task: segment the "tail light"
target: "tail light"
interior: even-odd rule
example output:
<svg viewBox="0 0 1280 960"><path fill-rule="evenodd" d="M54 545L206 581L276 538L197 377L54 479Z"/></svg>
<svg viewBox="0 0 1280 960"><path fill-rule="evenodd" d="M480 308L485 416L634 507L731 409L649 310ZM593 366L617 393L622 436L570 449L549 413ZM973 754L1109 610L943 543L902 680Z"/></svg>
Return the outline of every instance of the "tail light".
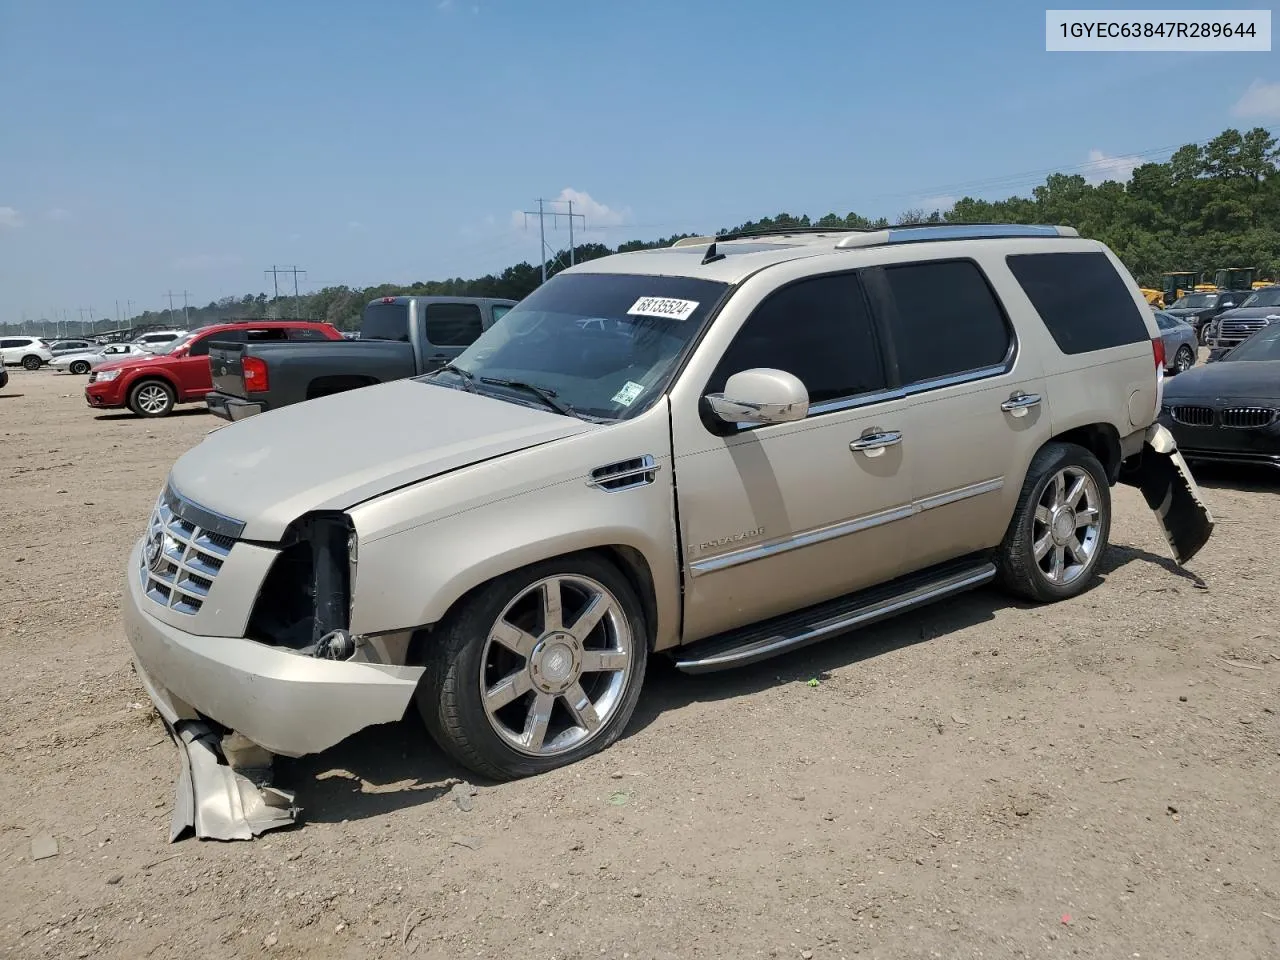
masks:
<svg viewBox="0 0 1280 960"><path fill-rule="evenodd" d="M1154 416L1158 417L1163 404L1163 389L1165 377L1166 361L1165 347L1162 337L1158 336L1152 339L1152 347L1157 380Z"/></svg>
<svg viewBox="0 0 1280 960"><path fill-rule="evenodd" d="M1155 365L1158 370L1163 371L1166 366L1166 361L1165 346L1162 337L1157 337L1152 340L1152 346Z"/></svg>
<svg viewBox="0 0 1280 960"><path fill-rule="evenodd" d="M246 392L266 392L269 387L269 377L265 361L256 357L244 357L242 361L242 373Z"/></svg>

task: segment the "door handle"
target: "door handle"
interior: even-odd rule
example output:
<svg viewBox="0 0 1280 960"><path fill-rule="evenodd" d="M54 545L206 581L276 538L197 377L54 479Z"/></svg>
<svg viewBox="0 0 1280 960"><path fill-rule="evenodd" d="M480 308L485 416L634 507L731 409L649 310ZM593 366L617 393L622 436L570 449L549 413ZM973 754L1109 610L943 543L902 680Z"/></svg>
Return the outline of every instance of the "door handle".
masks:
<svg viewBox="0 0 1280 960"><path fill-rule="evenodd" d="M900 444L902 440L902 434L898 431L879 431L863 435L863 436L849 444L851 451L865 453L869 456L880 456L887 447Z"/></svg>
<svg viewBox="0 0 1280 960"><path fill-rule="evenodd" d="M1041 397L1036 394L1029 394L1017 391L1001 404L1001 410L1009 413L1015 417L1024 417L1028 411L1041 403Z"/></svg>

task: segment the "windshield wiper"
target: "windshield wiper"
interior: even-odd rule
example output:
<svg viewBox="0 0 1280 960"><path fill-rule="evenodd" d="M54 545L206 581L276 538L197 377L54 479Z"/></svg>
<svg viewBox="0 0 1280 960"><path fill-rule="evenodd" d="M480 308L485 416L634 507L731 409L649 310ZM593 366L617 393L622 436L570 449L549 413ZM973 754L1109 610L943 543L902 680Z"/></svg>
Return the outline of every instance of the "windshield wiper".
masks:
<svg viewBox="0 0 1280 960"><path fill-rule="evenodd" d="M470 371L461 368L452 363L448 363L435 371L435 374L446 372L452 373L458 376L462 383L464 390L477 394L478 390L474 383L475 378L475 374Z"/></svg>
<svg viewBox="0 0 1280 960"><path fill-rule="evenodd" d="M563 415L576 416L572 406L556 399L558 395L555 390L520 381L501 378L481 377L480 382L523 391L538 398L548 408Z"/></svg>

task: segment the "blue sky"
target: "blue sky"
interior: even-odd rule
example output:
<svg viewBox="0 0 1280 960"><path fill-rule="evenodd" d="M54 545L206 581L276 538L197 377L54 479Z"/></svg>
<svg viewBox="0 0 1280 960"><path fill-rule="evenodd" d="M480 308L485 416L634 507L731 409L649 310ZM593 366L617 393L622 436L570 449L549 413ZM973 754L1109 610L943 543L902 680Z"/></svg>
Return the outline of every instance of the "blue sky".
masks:
<svg viewBox="0 0 1280 960"><path fill-rule="evenodd" d="M201 5L158 0L0 0L0 322L93 306L98 317L112 317L116 300L159 309L166 290L190 291L193 303L271 288L262 271L274 263L305 267L308 287L475 275L538 256L536 223L527 232L513 215L543 197L576 196L592 238L609 242L715 228L778 212L895 214L966 193L992 198L1029 190L1047 170L1126 173L1132 155L1214 135L1229 126L1280 128L1280 57L1275 54L1159 54L1045 53L1044 6L1023 2L769 2L449 0L229 0Z"/></svg>

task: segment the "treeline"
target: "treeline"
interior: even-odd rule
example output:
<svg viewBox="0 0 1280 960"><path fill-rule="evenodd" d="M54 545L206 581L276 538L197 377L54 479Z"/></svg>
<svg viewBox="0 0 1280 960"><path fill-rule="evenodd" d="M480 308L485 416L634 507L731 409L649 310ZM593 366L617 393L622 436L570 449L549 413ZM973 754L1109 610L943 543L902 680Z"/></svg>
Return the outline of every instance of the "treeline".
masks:
<svg viewBox="0 0 1280 960"><path fill-rule="evenodd" d="M1267 129L1256 128L1244 133L1231 128L1207 143L1182 146L1167 162L1139 164L1125 183L1110 180L1095 184L1078 174L1052 174L1028 196L994 201L965 197L946 210L907 210L894 223L1043 223L1068 225L1109 245L1144 285L1158 286L1162 271L1208 271L1222 267L1256 267L1269 279L1280 271L1280 183L1277 142ZM297 299L260 294L220 300L188 312L192 326L228 319L298 317L325 320L345 329L357 328L364 305L373 298L398 294L484 296L520 299L540 285L541 265L522 261L498 273L475 278L422 281L407 285L383 284L366 288L329 287ZM818 219L784 213L718 231L724 233L806 226L873 228L890 226L888 219L871 220L855 213L826 215ZM585 244L574 249L578 262L621 252L669 245L687 233L656 240L627 242L614 249L598 244ZM167 322L167 311L154 311L134 317L135 324ZM549 273L563 269L570 262L567 249L547 263Z"/></svg>

